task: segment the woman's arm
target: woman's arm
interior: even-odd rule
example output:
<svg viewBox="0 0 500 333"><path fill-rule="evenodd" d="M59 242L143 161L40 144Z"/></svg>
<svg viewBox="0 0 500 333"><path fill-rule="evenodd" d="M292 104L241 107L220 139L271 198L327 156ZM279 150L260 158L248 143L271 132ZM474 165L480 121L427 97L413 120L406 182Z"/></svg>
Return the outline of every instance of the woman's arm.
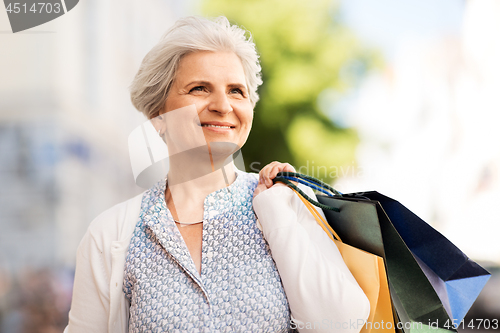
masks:
<svg viewBox="0 0 500 333"><path fill-rule="evenodd" d="M352 333L359 332L369 313L369 302L345 264L337 248L294 192L286 186L279 184L273 186L271 181L279 171L294 171L290 165L273 162L261 171L254 201L254 209L262 226L264 235L269 244L272 254L278 268L294 319L298 329L310 327L316 332L334 332L339 331ZM300 188L314 198L312 190L306 187Z"/></svg>
<svg viewBox="0 0 500 333"><path fill-rule="evenodd" d="M127 331L129 305L122 290L125 258L132 234L139 217L142 194L117 205L99 215L90 225L77 250L76 270L75 275L71 308L69 315L69 323L64 333L96 332L123 333Z"/></svg>
<svg viewBox="0 0 500 333"><path fill-rule="evenodd" d="M69 313L69 323L64 333L91 332L108 332L109 306L109 277L110 273L109 268L104 257L104 249L100 248L89 229L78 247L71 309Z"/></svg>

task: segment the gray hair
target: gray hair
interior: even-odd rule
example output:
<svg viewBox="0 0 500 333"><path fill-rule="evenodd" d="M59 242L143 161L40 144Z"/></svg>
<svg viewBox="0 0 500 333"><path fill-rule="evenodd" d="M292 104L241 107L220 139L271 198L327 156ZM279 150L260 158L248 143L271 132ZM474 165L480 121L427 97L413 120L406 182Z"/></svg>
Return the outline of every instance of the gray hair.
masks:
<svg viewBox="0 0 500 333"><path fill-rule="evenodd" d="M136 109L145 114L148 119L156 117L164 106L165 101L175 79L177 70L181 59L186 54L199 51L232 51L240 58L244 70L250 101L254 107L259 98L257 91L258 86L262 84L261 73L261 67L255 45L250 34L246 35L246 31L235 25L231 25L226 17L221 16L213 20L191 16L179 20L166 32L157 45L152 48L144 58L138 71L130 87L131 100Z"/></svg>

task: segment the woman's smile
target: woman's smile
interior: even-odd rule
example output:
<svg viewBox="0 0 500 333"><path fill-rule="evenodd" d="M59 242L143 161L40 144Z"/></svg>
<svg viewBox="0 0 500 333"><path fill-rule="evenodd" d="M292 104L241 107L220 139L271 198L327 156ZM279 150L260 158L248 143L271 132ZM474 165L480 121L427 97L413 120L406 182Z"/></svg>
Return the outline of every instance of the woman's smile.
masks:
<svg viewBox="0 0 500 333"><path fill-rule="evenodd" d="M203 122L202 121L201 126L205 131L209 131L211 132L225 134L225 133L229 133L234 130L237 127L231 123L225 122L211 121L213 122Z"/></svg>

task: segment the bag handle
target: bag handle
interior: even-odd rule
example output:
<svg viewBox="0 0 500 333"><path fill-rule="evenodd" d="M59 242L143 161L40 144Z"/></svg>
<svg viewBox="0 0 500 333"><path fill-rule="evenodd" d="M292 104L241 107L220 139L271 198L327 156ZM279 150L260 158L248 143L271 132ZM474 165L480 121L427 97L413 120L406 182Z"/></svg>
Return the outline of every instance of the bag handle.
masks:
<svg viewBox="0 0 500 333"><path fill-rule="evenodd" d="M339 236L332 228L312 205L312 204L301 195L295 189L291 188L298 196L303 203L304 203L306 207L311 213L313 215L317 222L328 235L329 237L332 241L336 239L337 240L341 242L342 242L341 238Z"/></svg>
<svg viewBox="0 0 500 333"><path fill-rule="evenodd" d="M290 181L292 180L297 181L306 185L315 188L309 183L305 183L310 180L304 181L304 177L310 178L319 183L317 185L326 187L337 196L342 196L342 194L328 185L322 182L311 177L296 173L286 172L279 172L273 180L274 183L281 182L288 186L301 196L303 198L312 204L322 209L331 211L340 212L340 209L338 208L325 205L311 198ZM293 176L289 176L290 173ZM330 193L329 196L333 196Z"/></svg>
<svg viewBox="0 0 500 333"><path fill-rule="evenodd" d="M326 194L331 197L333 192L333 196L342 196L342 193L334 188L318 179L307 175L294 172L280 172L277 174L277 178L287 178L285 179L296 181Z"/></svg>

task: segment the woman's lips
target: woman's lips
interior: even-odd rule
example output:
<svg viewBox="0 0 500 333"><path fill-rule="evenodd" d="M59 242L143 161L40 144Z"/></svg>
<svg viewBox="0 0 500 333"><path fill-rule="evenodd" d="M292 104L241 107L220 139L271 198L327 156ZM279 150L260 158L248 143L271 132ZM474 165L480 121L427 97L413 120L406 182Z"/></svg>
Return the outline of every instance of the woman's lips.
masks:
<svg viewBox="0 0 500 333"><path fill-rule="evenodd" d="M201 122L201 127L208 130L218 132L226 132L230 131L236 127L233 124L224 122L203 122L202 124Z"/></svg>
<svg viewBox="0 0 500 333"><path fill-rule="evenodd" d="M202 127L210 127L221 128L225 128L229 129L233 127L229 126L225 126L215 125L202 125Z"/></svg>

